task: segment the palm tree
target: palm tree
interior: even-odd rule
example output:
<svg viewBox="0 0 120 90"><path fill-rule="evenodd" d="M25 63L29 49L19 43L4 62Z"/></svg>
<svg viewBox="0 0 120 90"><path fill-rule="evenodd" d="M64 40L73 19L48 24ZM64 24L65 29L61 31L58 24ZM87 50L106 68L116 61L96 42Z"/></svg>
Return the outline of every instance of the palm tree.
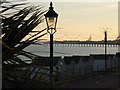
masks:
<svg viewBox="0 0 120 90"><path fill-rule="evenodd" d="M2 42L2 65L3 71L2 75L4 76L3 79L3 86L6 87L13 87L14 84L14 87L30 87L29 83L23 85L22 82L24 81L25 83L26 79L30 79L25 75L26 73L27 72L22 73L16 69L19 68L27 67L31 66L29 65L23 61L17 56L19 55L23 55L33 60L34 58L35 60L35 56L30 53L29 54L23 50L24 48L28 46L32 43L34 43L34 41L47 34L45 31L46 29L39 31L35 34L27 39L28 40L23 41L21 40L25 37L29 35L29 33L32 33L32 30L38 25L43 22L43 15L45 11L42 11L42 7L34 6L26 7L22 9L16 8L18 7L26 5L24 4L26 3L17 4L13 4L9 2L5 3L1 3L1 7L3 8L1 12L2 12L1 19L2 17L1 27L2 25L2 36L1 34L2 39L1 44ZM15 11L11 13L9 13L9 12L11 9ZM40 35L39 34L43 32L45 33ZM21 71L23 72L22 68ZM21 76L23 77L20 77Z"/></svg>
<svg viewBox="0 0 120 90"><path fill-rule="evenodd" d="M2 35L1 33L2 40L1 38L2 50L2 66L3 84L3 88L22 88L20 87L27 88L36 88L51 87L49 77L52 75L48 74L49 70L50 69L45 68L43 63L41 63L38 65L33 63L29 64L22 60L17 56L22 55L26 57L31 59L32 61L38 58L40 56L35 55L23 49L32 44L35 44L38 39L47 34L46 30L47 28L44 29L39 31L34 31L35 26L36 27L44 21L44 17L43 16L46 11L45 10L41 10L43 9L41 5L39 6L31 6L25 7L26 3L22 3L16 4L9 2L5 2L7 3L1 3L2 10L1 11L2 13L0 17L2 20L1 24L2 30ZM68 79L61 79L61 81L56 83L55 82L55 87L60 87L64 83L68 82ZM28 39L24 40L25 37L28 37ZM28 35L32 33L32 37ZM31 79L30 76L33 75L33 76ZM29 69L32 67L34 69ZM53 79L55 77L54 75ZM22 8L20 7L24 7ZM37 68L37 72L36 70ZM47 83L47 87L46 85Z"/></svg>

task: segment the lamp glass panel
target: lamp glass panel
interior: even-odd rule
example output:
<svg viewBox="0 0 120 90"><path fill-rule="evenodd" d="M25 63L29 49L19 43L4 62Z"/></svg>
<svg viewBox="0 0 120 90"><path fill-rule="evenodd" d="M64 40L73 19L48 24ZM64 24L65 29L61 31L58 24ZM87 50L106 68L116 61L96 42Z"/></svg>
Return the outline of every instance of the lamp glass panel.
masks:
<svg viewBox="0 0 120 90"><path fill-rule="evenodd" d="M49 29L50 28L55 28L56 18L57 17L48 17L47 19Z"/></svg>

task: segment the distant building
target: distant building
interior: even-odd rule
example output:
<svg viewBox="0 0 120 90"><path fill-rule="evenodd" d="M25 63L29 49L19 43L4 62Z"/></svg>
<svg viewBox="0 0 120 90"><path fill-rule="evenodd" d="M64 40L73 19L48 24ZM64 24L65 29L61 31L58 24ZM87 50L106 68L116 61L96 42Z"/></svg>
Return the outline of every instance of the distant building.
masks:
<svg viewBox="0 0 120 90"><path fill-rule="evenodd" d="M87 75L86 74L86 62L84 58L82 57L79 61L78 66L79 64L79 76Z"/></svg>
<svg viewBox="0 0 120 90"><path fill-rule="evenodd" d="M111 66L115 63L112 62L113 58L114 55L110 55L110 54L106 56L103 54L97 54L99 55L95 54L91 54L90 57L91 55L94 59L93 66L93 71L104 71L105 69L105 60L108 60L107 61L107 69L109 69L113 67ZM105 59L105 58L106 58L107 59Z"/></svg>
<svg viewBox="0 0 120 90"><path fill-rule="evenodd" d="M83 61L83 57L81 56L74 56L71 58L73 58L72 62L74 62L75 66L74 64L74 68L73 71L74 69L73 75L74 73L74 77L78 77L81 76L82 72L81 71L82 68L81 63Z"/></svg>
<svg viewBox="0 0 120 90"><path fill-rule="evenodd" d="M70 64L72 60L72 57L70 56L65 56L64 59L65 71L65 72L73 74L72 73L72 66L71 68Z"/></svg>
<svg viewBox="0 0 120 90"><path fill-rule="evenodd" d="M66 77L66 75L64 75L65 73L70 75L68 76L72 76L73 78L83 76L89 74L94 72L92 71L104 71L105 69L105 60L108 60L106 61L107 63L107 69L116 68L116 67L120 67L120 52L119 52L117 53L115 54L117 55L113 54L107 54L106 56L103 54L91 54L88 56L66 56L63 58L59 57L55 57L53 58L54 60L54 70L57 71L57 69L60 73L59 74L60 77ZM40 57L36 58L35 60L33 60L32 64L35 65L40 66L44 66L49 69L50 61L50 57ZM40 69L38 68L37 67L36 72ZM33 69L32 67L31 71ZM35 72L34 73L35 75Z"/></svg>
<svg viewBox="0 0 120 90"><path fill-rule="evenodd" d="M109 54L108 56L107 65L107 69L115 68L114 67L114 62L115 62L114 58L115 54Z"/></svg>
<svg viewBox="0 0 120 90"><path fill-rule="evenodd" d="M83 56L83 58L84 58L86 62L85 67L86 65L86 74L92 73L93 71L93 64L94 58L91 56Z"/></svg>
<svg viewBox="0 0 120 90"><path fill-rule="evenodd" d="M118 61L116 57L116 53L112 58L112 62L111 60L112 64L111 66L113 67L111 68L114 68L118 67Z"/></svg>
<svg viewBox="0 0 120 90"><path fill-rule="evenodd" d="M116 55L116 59L117 67L120 67L120 52L117 52Z"/></svg>
<svg viewBox="0 0 120 90"><path fill-rule="evenodd" d="M85 67L86 69L86 64L85 66L86 62L84 58L82 57L84 56L71 56L73 57L69 56L71 57L67 56L69 57L65 56L64 58L65 66L66 67L65 72L67 72L71 74L73 78L74 77L78 77L86 74Z"/></svg>

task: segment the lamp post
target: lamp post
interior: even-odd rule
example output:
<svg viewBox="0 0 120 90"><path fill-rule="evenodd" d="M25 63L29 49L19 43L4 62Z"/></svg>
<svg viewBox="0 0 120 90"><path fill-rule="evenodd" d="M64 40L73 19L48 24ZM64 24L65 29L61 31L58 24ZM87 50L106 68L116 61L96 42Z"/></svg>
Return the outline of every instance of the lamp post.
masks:
<svg viewBox="0 0 120 90"><path fill-rule="evenodd" d="M50 74L54 73L53 72L53 66L54 62L53 57L53 35L56 31L56 27L58 15L53 9L52 4L53 6L52 2L50 2L50 6L48 12L44 15L46 20L47 28L48 28L47 31L50 35Z"/></svg>
<svg viewBox="0 0 120 90"><path fill-rule="evenodd" d="M107 70L107 31L105 31L105 70Z"/></svg>

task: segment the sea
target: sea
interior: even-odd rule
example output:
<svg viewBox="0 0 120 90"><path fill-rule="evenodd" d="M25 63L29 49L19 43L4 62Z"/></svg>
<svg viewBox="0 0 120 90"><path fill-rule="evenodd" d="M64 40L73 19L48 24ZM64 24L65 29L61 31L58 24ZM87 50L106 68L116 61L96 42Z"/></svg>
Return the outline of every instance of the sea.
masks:
<svg viewBox="0 0 120 90"><path fill-rule="evenodd" d="M67 56L71 56L76 55L79 56L77 55L82 56L89 56L91 54L104 54L105 52L105 47L84 47L74 46L70 47L66 46L54 46L53 49L53 55L56 56L60 56L62 57ZM34 54L41 56L50 56L50 47L49 46L41 45L31 45L27 47L23 50L25 50ZM117 51L118 53L118 47L107 47L107 54L116 54Z"/></svg>

